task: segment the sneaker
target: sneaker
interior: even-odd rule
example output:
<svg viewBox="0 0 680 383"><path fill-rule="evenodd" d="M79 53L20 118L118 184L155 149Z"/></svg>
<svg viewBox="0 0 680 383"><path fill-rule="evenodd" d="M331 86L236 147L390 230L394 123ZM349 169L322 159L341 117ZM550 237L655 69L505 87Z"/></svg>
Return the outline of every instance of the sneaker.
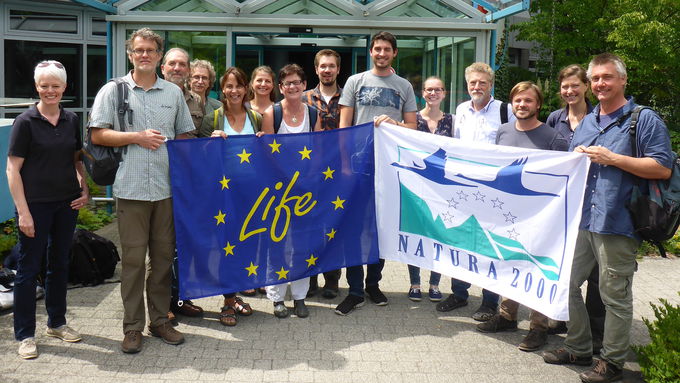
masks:
<svg viewBox="0 0 680 383"><path fill-rule="evenodd" d="M149 331L152 335L156 337L160 337L165 343L173 345L178 345L184 343L185 340L183 334L178 331L174 328L170 322L164 322L163 324L156 326L148 326Z"/></svg>
<svg viewBox="0 0 680 383"><path fill-rule="evenodd" d="M442 312L446 312L451 311L458 308L466 306L468 304L467 300L461 299L452 294L443 301L439 302L436 306L436 310Z"/></svg>
<svg viewBox="0 0 680 383"><path fill-rule="evenodd" d="M478 331L486 333L492 333L504 331L517 331L517 320L509 320L505 318L499 314L495 314L488 321L478 324L476 327Z"/></svg>
<svg viewBox="0 0 680 383"><path fill-rule="evenodd" d="M142 343L142 335L141 331L130 330L126 332L125 331L125 335L121 345L121 350L125 353L137 353L141 351Z"/></svg>
<svg viewBox="0 0 680 383"><path fill-rule="evenodd" d="M532 329L518 346L519 350L528 352L535 351L539 349L544 346L547 340L547 332L539 330Z"/></svg>
<svg viewBox="0 0 680 383"><path fill-rule="evenodd" d="M410 288L408 292L408 298L412 301L417 301L415 302L421 301L422 297L421 291L420 288Z"/></svg>
<svg viewBox="0 0 680 383"><path fill-rule="evenodd" d="M278 318L285 318L289 316L289 312L285 305L283 301L279 301L274 303L274 315Z"/></svg>
<svg viewBox="0 0 680 383"><path fill-rule="evenodd" d="M585 383L604 383L617 381L622 379L622 369L619 368L603 359L596 359L596 364L592 369L579 374L580 379Z"/></svg>
<svg viewBox="0 0 680 383"><path fill-rule="evenodd" d="M428 293L430 301L433 302L439 302L443 299L443 295L437 287L432 287L434 288L430 288Z"/></svg>
<svg viewBox="0 0 680 383"><path fill-rule="evenodd" d="M67 325L63 325L57 328L53 328L47 327L45 335L52 337L58 338L64 341L73 343L74 342L79 342L82 338L80 334L68 326Z"/></svg>
<svg viewBox="0 0 680 383"><path fill-rule="evenodd" d="M339 293L338 281L329 281L327 280L322 290L322 297L328 299L333 299L337 297Z"/></svg>
<svg viewBox="0 0 680 383"><path fill-rule="evenodd" d="M353 295L349 295L335 308L335 313L339 315L346 315L356 308L358 308L364 305L365 301L363 297Z"/></svg>
<svg viewBox="0 0 680 383"><path fill-rule="evenodd" d="M555 350L544 351L542 355L545 363L552 364L571 364L585 366L590 366L593 360L592 356L577 356L571 353L564 348L560 348Z"/></svg>
<svg viewBox="0 0 680 383"><path fill-rule="evenodd" d="M37 358L39 354L38 355L37 345L34 337L30 337L22 340L19 345L18 352L19 356L24 359L32 359Z"/></svg>
<svg viewBox="0 0 680 383"><path fill-rule="evenodd" d="M388 300L386 296L382 293L377 284L373 286L367 286L365 291L368 295L369 299L374 303L379 306L384 306L388 304Z"/></svg>
<svg viewBox="0 0 680 383"><path fill-rule="evenodd" d="M495 315L497 310L494 308L489 307L482 304L473 314L471 318L477 321L484 322L489 320Z"/></svg>
<svg viewBox="0 0 680 383"><path fill-rule="evenodd" d="M305 304L305 302L302 298L301 300L294 300L294 311L295 315L299 318L305 318L309 316L309 311Z"/></svg>

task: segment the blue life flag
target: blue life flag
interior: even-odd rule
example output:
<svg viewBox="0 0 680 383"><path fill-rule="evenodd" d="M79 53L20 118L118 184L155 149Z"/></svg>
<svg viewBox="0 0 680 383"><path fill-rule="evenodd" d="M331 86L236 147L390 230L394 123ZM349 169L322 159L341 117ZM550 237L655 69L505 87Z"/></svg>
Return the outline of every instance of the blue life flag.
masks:
<svg viewBox="0 0 680 383"><path fill-rule="evenodd" d="M378 262L378 253L375 214L373 125L369 123L354 127L329 131L297 134L255 136L250 135L168 141L168 147L179 265L180 298L185 299L205 297L291 281L344 267Z"/></svg>

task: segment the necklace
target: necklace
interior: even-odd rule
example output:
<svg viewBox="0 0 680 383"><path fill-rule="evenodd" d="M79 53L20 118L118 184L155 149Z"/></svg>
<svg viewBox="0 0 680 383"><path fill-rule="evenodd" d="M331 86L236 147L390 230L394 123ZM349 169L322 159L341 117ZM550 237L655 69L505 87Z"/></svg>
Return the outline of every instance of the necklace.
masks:
<svg viewBox="0 0 680 383"><path fill-rule="evenodd" d="M294 112L292 118L293 119L291 119L294 124L297 124L298 120L296 116L296 115L299 110L298 108L298 111Z"/></svg>

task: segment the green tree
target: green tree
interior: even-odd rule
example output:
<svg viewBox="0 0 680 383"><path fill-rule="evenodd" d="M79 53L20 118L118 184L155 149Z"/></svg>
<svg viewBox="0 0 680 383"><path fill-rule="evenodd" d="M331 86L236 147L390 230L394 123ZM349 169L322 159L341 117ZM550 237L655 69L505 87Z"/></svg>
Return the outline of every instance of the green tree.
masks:
<svg viewBox="0 0 680 383"><path fill-rule="evenodd" d="M586 65L593 55L608 51L620 55L627 64L629 76L627 93L634 96L638 103L652 106L665 118L673 136L676 149L680 143L680 0L593 0L586 2L578 0L536 0L531 3L531 20L512 27L518 31L518 39L537 42L537 52L541 58L537 66L540 78L552 80L548 91L557 92L555 79L558 71L564 66L575 63Z"/></svg>

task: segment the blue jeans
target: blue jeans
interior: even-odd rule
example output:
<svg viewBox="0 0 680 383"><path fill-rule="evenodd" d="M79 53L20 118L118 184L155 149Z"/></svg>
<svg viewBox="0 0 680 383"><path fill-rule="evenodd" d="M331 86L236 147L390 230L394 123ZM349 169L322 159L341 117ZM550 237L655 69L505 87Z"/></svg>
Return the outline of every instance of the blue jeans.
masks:
<svg viewBox="0 0 680 383"><path fill-rule="evenodd" d="M29 203L28 207L34 221L35 235L32 239L19 232L20 251L17 261L17 273L14 285L14 325L15 339L19 341L35 336L36 320L36 293L37 277L40 272L43 259L46 255L45 303L48 315L47 325L52 328L60 327L66 323L65 315L66 311L66 299L70 252L78 211L71 208L69 201L38 203Z"/></svg>
<svg viewBox="0 0 680 383"><path fill-rule="evenodd" d="M363 265L359 265L346 268L346 276L349 287L349 294L361 297L364 297L364 274ZM366 278L365 280L366 286L377 286L382 277L381 273L385 263L384 259L380 259L378 263L374 264L367 264Z"/></svg>
<svg viewBox="0 0 680 383"><path fill-rule="evenodd" d="M411 285L421 285L420 274L420 268L409 264L408 268L410 280ZM438 286L442 275L431 270L430 275L429 284L433 286Z"/></svg>
<svg viewBox="0 0 680 383"><path fill-rule="evenodd" d="M469 296L468 290L471 285L470 283L452 278L451 281L453 295L460 299L467 300ZM482 305L490 308L495 309L498 307L499 295L483 288L482 293Z"/></svg>

